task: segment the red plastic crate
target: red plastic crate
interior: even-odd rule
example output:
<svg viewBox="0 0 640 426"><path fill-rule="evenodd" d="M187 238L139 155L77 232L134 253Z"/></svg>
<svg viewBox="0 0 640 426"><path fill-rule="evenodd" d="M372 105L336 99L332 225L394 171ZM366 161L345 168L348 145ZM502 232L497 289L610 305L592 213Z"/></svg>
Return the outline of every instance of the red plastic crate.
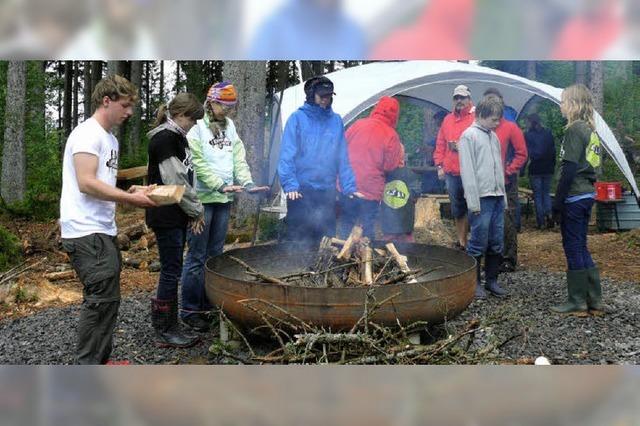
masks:
<svg viewBox="0 0 640 426"><path fill-rule="evenodd" d="M596 200L603 201L622 200L622 190L620 182L595 182Z"/></svg>

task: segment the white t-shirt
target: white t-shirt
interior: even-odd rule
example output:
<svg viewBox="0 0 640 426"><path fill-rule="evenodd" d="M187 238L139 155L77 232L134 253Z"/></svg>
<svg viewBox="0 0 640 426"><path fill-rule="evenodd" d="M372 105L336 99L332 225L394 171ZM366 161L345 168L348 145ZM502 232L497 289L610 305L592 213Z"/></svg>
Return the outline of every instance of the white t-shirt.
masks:
<svg viewBox="0 0 640 426"><path fill-rule="evenodd" d="M67 140L63 160L63 180L60 204L60 221L62 238L76 238L96 233L102 233L113 236L117 235L117 229L115 221L115 202L101 200L91 196L81 193L79 189L73 159L73 155L77 153L89 153L98 157L98 166L96 176L99 180L115 187L117 177L119 149L117 139L103 128L94 118L89 118L74 129Z"/></svg>

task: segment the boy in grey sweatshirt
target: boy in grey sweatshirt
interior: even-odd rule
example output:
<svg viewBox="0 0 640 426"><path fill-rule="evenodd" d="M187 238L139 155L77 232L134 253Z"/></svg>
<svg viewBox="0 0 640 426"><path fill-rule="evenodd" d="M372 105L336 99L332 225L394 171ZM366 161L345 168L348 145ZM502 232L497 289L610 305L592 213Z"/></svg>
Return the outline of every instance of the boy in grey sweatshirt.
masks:
<svg viewBox="0 0 640 426"><path fill-rule="evenodd" d="M483 254L485 257L485 266L486 290L497 296L503 296L507 293L499 286L497 281L500 262L502 258L504 226L504 212L507 204L500 143L494 131L499 123L503 113L502 104L493 98L485 98L476 106L476 121L462 134L459 144L460 172L468 209L468 215L471 235L466 248L467 253L477 260L477 275L476 298L485 298L486 294L480 280L480 265Z"/></svg>

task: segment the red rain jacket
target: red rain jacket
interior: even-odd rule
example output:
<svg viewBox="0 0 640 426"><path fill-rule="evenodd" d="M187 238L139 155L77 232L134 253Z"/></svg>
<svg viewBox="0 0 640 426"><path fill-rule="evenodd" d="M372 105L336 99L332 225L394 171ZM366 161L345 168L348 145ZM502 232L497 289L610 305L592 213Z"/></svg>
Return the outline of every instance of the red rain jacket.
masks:
<svg viewBox="0 0 640 426"><path fill-rule="evenodd" d="M456 114L455 111L446 115L436 138L436 147L433 156L435 166L442 166L445 172L456 176L460 175L459 155L457 150L452 150L449 142L453 142L456 146L462 133L475 121L475 107L470 105L462 111L460 115Z"/></svg>
<svg viewBox="0 0 640 426"><path fill-rule="evenodd" d="M355 175L358 192L362 193L365 199L370 200L381 201L385 184L385 173L396 169L400 164L403 158L401 141L395 129L399 114L399 104L396 99L386 96L381 98L371 113L369 117L358 120L346 131L346 135L350 163Z"/></svg>
<svg viewBox="0 0 640 426"><path fill-rule="evenodd" d="M500 142L502 159L504 168L505 176L509 176L514 174L518 174L526 162L528 153L527 152L526 142L523 133L516 123L507 120L502 118L495 132ZM507 165L506 158L509 144L513 145L514 153L513 159Z"/></svg>

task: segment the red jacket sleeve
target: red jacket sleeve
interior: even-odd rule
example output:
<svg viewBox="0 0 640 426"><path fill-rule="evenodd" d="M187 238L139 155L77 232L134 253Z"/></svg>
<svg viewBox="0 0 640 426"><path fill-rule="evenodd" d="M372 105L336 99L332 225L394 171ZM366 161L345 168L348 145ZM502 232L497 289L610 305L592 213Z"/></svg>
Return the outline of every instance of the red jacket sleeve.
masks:
<svg viewBox="0 0 640 426"><path fill-rule="evenodd" d="M384 155L383 166L384 172L389 172L397 169L400 165L402 158L402 152L403 152L400 140L397 134L393 134L387 142L385 146Z"/></svg>
<svg viewBox="0 0 640 426"><path fill-rule="evenodd" d="M434 164L437 166L442 166L443 164L446 152L447 146L444 136L443 131L444 124L440 129L437 135L436 141L436 145L435 150L433 154Z"/></svg>
<svg viewBox="0 0 640 426"><path fill-rule="evenodd" d="M520 128L514 123L512 123L509 139L514 149L514 156L511 162L506 166L505 175L509 176L518 173L525 164L527 160L527 149L524 135Z"/></svg>

